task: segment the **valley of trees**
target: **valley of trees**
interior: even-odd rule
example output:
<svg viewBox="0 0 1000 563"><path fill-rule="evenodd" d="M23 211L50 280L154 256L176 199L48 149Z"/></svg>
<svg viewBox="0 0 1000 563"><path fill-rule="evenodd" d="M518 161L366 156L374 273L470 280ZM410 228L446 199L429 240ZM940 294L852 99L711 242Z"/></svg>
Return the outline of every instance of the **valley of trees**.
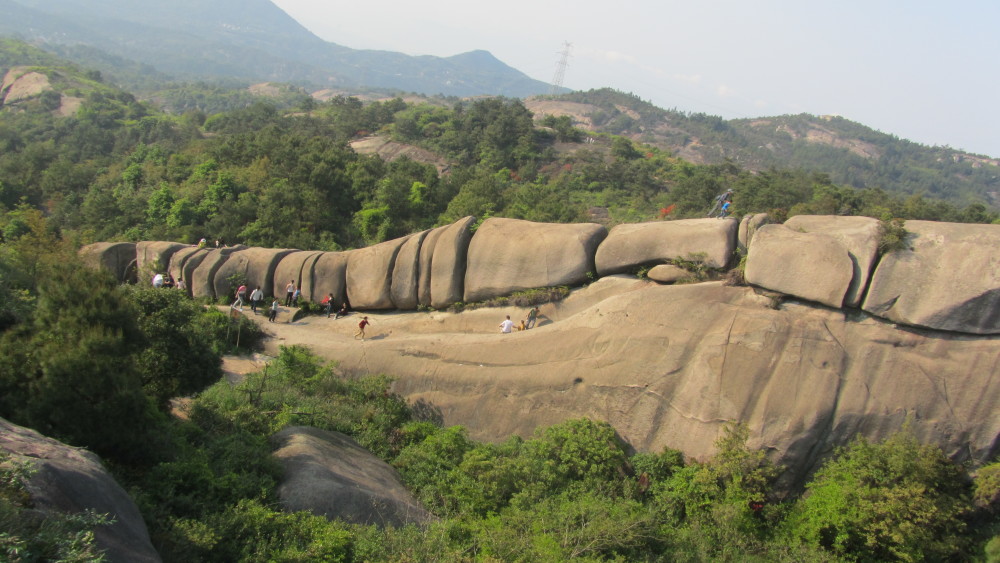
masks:
<svg viewBox="0 0 1000 563"><path fill-rule="evenodd" d="M606 208L612 223L704 216L717 194L732 189L737 212L846 214L975 222L996 221L996 212L979 203L958 207L941 199L835 184L829 176L804 169L774 168L754 174L733 163L699 166L625 137L578 131L564 119L552 118L538 126L520 100L497 98L411 105L400 99L371 103L343 97L322 104L302 95L283 104L242 100L242 95L203 85L177 86L172 96L190 101L174 115L104 83L99 73L83 71L16 42L0 43L0 70L26 64L47 75L55 90L0 110L0 416L100 454L142 509L156 547L167 561L705 561L877 561L1000 560L1000 463L979 468L974 475L903 431L880 445L859 440L830 459L801 492L775 488L779 472L762 452L746 448L746 428L731 425L714 459L697 463L674 451L634 454L607 425L576 419L495 445L473 442L461 427L443 428L419 419L389 388L389 377L346 378L302 348L286 347L268 369L235 386L220 378L220 356L235 351L227 315L170 291L120 286L104 274L83 269L74 256L80 244L102 240L174 240L192 243L203 237L260 246L334 250L368 245L471 215L559 222L590 220L591 208ZM288 424L306 424L346 433L397 468L408 486L439 519L425 529L358 526L276 509L277 466L270 456L269 435ZM4 464L0 474L0 552L12 560L95 560L93 547L81 533L96 522L71 519L45 530L31 527L19 468ZM347 143L372 132L429 149L449 165L444 175L432 164L359 155ZM187 420L170 415L170 398L194 395ZM64 96L83 99L79 112L69 118L54 115ZM240 345L251 348L261 332L247 320Z"/></svg>

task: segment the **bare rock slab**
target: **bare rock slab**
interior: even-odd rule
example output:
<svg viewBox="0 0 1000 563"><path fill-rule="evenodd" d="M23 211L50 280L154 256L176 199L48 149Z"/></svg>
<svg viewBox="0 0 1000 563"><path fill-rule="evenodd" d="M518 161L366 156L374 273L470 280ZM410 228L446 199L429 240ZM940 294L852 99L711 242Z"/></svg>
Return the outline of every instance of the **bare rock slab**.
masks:
<svg viewBox="0 0 1000 563"><path fill-rule="evenodd" d="M1000 225L959 224L924 221L906 221L905 228L911 234L906 238L910 249L894 251L884 256L876 269L863 309L873 314L895 322L922 327L975 334L1000 334L1000 257L996 251L1000 246Z"/></svg>
<svg viewBox="0 0 1000 563"><path fill-rule="evenodd" d="M312 296L312 301L318 296L334 295L334 299L337 304L343 304L347 298L346 287L346 275L348 259L348 252L322 252L310 268L307 266L303 273L303 294Z"/></svg>
<svg viewBox="0 0 1000 563"><path fill-rule="evenodd" d="M273 295L273 288L272 282L278 263L288 254L295 250L289 249L274 249L251 247L233 252L229 257L219 268L214 277L214 291L217 296L230 296L235 298L235 289L230 280L235 276L244 278L249 287L260 287L265 295Z"/></svg>
<svg viewBox="0 0 1000 563"><path fill-rule="evenodd" d="M843 306L856 308L860 306L878 255L879 233L879 221L873 218L857 216L833 216L799 215L786 220L785 226L790 229L807 233L822 233L834 238L844 246L853 264L853 278L844 298Z"/></svg>
<svg viewBox="0 0 1000 563"><path fill-rule="evenodd" d="M346 275L347 291L352 307L359 309L394 309L391 293L393 272L396 257L400 249L409 237L404 237L360 249L349 251Z"/></svg>
<svg viewBox="0 0 1000 563"><path fill-rule="evenodd" d="M566 285L580 285L588 280L587 274L594 271L593 257L599 244L608 236L604 226L595 223L569 224L539 223L515 219L491 218L483 222L473 236L468 249L468 263L465 276L464 302L479 301L525 289Z"/></svg>
<svg viewBox="0 0 1000 563"><path fill-rule="evenodd" d="M845 246L832 236L820 233L804 233L792 230L782 225L765 225L755 235L748 254L744 275L747 282L756 286L837 308L841 307L854 276L854 265Z"/></svg>
<svg viewBox="0 0 1000 563"><path fill-rule="evenodd" d="M315 262L323 252L320 251L294 251L281 258L275 270L272 288L281 291L290 280L294 281L296 287L302 291L302 298L308 301L317 302L321 301L324 295L314 295L311 291L307 293L304 282L306 277L310 276ZM265 296L270 294L262 287Z"/></svg>
<svg viewBox="0 0 1000 563"><path fill-rule="evenodd" d="M284 467L284 475L278 487L278 495L283 509L290 512L305 511L328 518L359 524L397 527L412 523L421 525L433 518L403 485L396 470L363 448L351 438L343 434L309 427L294 426L283 429L272 438L276 457Z"/></svg>
<svg viewBox="0 0 1000 563"><path fill-rule="evenodd" d="M673 260L688 260L698 257L707 267L722 268L729 262L735 248L739 223L734 219L717 219L711 218L626 224L614 226L596 251L596 268L599 276L630 272L637 267L669 262Z"/></svg>
<svg viewBox="0 0 1000 563"><path fill-rule="evenodd" d="M423 231L409 237L398 252L393 270L391 286L391 298L396 308L402 310L411 310L416 309L419 303L418 296L420 273L420 258L422 245L429 231Z"/></svg>
<svg viewBox="0 0 1000 563"><path fill-rule="evenodd" d="M79 251L79 255L84 263L89 267L96 269L102 269L111 272L119 282L134 281L136 262L136 244L128 242L99 242L82 247Z"/></svg>
<svg viewBox="0 0 1000 563"><path fill-rule="evenodd" d="M0 448L11 454L12 459L19 462L29 462L36 471L26 486L35 507L45 513L79 513L90 508L100 514L107 514L114 520L112 524L95 528L96 545L105 551L109 561L128 563L160 562L161 558L152 546L146 525L138 508L122 487L115 481L96 455L84 449L72 447L0 418Z"/></svg>
<svg viewBox="0 0 1000 563"><path fill-rule="evenodd" d="M214 282L217 272L233 253L246 248L241 246L210 249L201 261L186 278L192 297L216 299L215 286Z"/></svg>
<svg viewBox="0 0 1000 563"><path fill-rule="evenodd" d="M137 269L141 280L145 276L151 279L153 273L163 273L167 271L169 265L170 259L174 253L184 248L190 246L181 243L164 241L144 241L136 243L136 251Z"/></svg>
<svg viewBox="0 0 1000 563"><path fill-rule="evenodd" d="M435 308L444 308L463 300L468 248L473 234L471 228L476 221L475 217L469 216L443 228L434 246L430 274L430 305Z"/></svg>

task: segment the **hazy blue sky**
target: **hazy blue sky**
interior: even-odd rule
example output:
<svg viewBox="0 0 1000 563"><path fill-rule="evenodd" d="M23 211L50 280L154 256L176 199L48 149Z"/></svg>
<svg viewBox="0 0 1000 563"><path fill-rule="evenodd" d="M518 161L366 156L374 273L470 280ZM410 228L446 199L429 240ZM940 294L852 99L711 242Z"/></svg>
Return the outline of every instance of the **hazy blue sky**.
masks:
<svg viewBox="0 0 1000 563"><path fill-rule="evenodd" d="M897 136L929 145L943 145L1000 158L1000 1L863 1L673 0L511 0L489 3L472 0L435 0L428 2L313 0L273 0L275 4L323 39L353 48L390 50L415 55L449 56L477 49L487 50L505 63L537 79L551 82L565 41L573 44L563 86L584 90L606 86L633 93L663 108L735 118L800 113L835 114Z"/></svg>

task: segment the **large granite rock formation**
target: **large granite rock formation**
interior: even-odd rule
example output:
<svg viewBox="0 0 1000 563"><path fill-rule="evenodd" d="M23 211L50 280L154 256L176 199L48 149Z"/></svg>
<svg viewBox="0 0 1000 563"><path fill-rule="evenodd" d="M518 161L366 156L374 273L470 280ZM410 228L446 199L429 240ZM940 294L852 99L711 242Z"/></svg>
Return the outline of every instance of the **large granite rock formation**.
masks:
<svg viewBox="0 0 1000 563"><path fill-rule="evenodd" d="M834 237L821 233L805 233L792 230L782 225L765 225L756 234L749 248L744 275L747 282L754 285L837 308L843 306L845 296L852 285L855 267L846 247Z"/></svg>
<svg viewBox="0 0 1000 563"><path fill-rule="evenodd" d="M447 227L439 227L431 230L427 233L420 247L418 261L418 284L417 288L418 296L418 302L420 306L430 307L432 302L431 295L432 264L433 262L434 252L437 242Z"/></svg>
<svg viewBox="0 0 1000 563"><path fill-rule="evenodd" d="M291 279L295 281L295 286L301 290L303 299L313 302L321 302L323 295L317 296L306 292L305 279L311 278L315 263L323 252L320 251L293 251L281 258L274 271L272 287L272 291L277 289L280 294ZM262 287L265 296L273 295ZM308 289L312 289L311 283Z"/></svg>
<svg viewBox="0 0 1000 563"><path fill-rule="evenodd" d="M434 246L430 270L430 305L435 308L444 308L463 300L468 248L472 237L471 228L477 218L469 216L443 228Z"/></svg>
<svg viewBox="0 0 1000 563"><path fill-rule="evenodd" d="M879 220L867 217L799 215L791 218L784 225L791 230L809 233L821 233L831 236L844 246L853 264L853 276L843 300L843 307L859 307L876 262L880 235Z"/></svg>
<svg viewBox="0 0 1000 563"><path fill-rule="evenodd" d="M284 475L278 488L280 503L286 511L307 511L333 519L364 525L395 526L426 523L433 518L404 486L396 470L366 450L349 437L340 433L305 427L286 427L274 436L275 455L284 467Z"/></svg>
<svg viewBox="0 0 1000 563"><path fill-rule="evenodd" d="M217 296L215 288L215 277L220 268L229 258L232 254L246 248L241 246L210 249L187 279L190 291L193 297L215 299Z"/></svg>
<svg viewBox="0 0 1000 563"><path fill-rule="evenodd" d="M423 243L429 231L423 231L409 237L400 249L396 257L391 282L391 298L396 308L403 310L415 310L419 304L418 294L420 275L420 251Z"/></svg>
<svg viewBox="0 0 1000 563"><path fill-rule="evenodd" d="M386 315L374 319L382 337L358 345L346 324L313 340L316 352L337 360L341 368L356 373L392 373L396 392L437 412L445 425L464 424L473 438L499 442L512 435L530 436L535 429L580 416L610 422L628 443L643 452L672 446L699 460L713 454L713 444L727 421L744 421L752 430L750 446L765 448L796 477L808 475L835 447L848 444L858 433L876 441L901 428L908 416L918 439L938 445L958 461L985 462L1000 453L1000 340L912 330L904 332L877 320L792 302L772 310L770 300L745 287L726 287L718 282L667 286L610 276L577 291L569 299L542 307L541 323L537 329L505 335L496 334L496 325L505 314L519 315L517 308L481 309L455 314ZM307 340L310 327L296 327Z"/></svg>
<svg viewBox="0 0 1000 563"><path fill-rule="evenodd" d="M598 247L595 258L597 271L600 276L629 272L641 266L652 265L678 260L697 259L712 268L723 268L728 264L735 248L738 223L735 219L692 219L686 220L623 224L613 227L607 237Z"/></svg>
<svg viewBox="0 0 1000 563"><path fill-rule="evenodd" d="M84 264L91 268L98 269L110 271L121 284L130 281L135 282L136 271L136 244L128 242L99 242L84 246L80 249L79 254Z"/></svg>
<svg viewBox="0 0 1000 563"><path fill-rule="evenodd" d="M868 312L903 324L976 334L1000 334L1000 259L996 250L1000 247L1000 225L959 224L922 221L907 221L904 226L910 234L907 238L909 249L892 252L883 257L877 268L863 307Z"/></svg>
<svg viewBox="0 0 1000 563"><path fill-rule="evenodd" d="M318 295L321 302L323 296L333 293L336 304L342 304L348 298L346 292L346 275L348 259L348 253L342 252L323 252L314 263L310 272L303 272L303 294L311 296L311 300L316 301Z"/></svg>
<svg viewBox="0 0 1000 563"><path fill-rule="evenodd" d="M581 285L588 280L587 273L594 273L594 256L599 244L607 235L607 230L601 225L591 223L569 224L538 223L514 219L490 218L483 222L474 234L468 249L468 260L464 283L464 302L475 302L525 289L566 285Z"/></svg>
<svg viewBox="0 0 1000 563"><path fill-rule="evenodd" d="M136 255L137 267L140 279L152 278L152 274L166 272L168 268L170 260L173 254L181 249L190 246L181 243L162 241L144 241L136 243Z"/></svg>
<svg viewBox="0 0 1000 563"><path fill-rule="evenodd" d="M209 251L207 249L194 247L187 247L181 249L174 253L169 262L168 271L175 281L184 280L185 285L190 295L190 280L194 271L201 262L207 256Z"/></svg>
<svg viewBox="0 0 1000 563"><path fill-rule="evenodd" d="M393 277L393 268L398 252L409 237L404 237L360 249L349 251L346 275L347 291L352 307L359 309L387 309L394 308L391 292Z"/></svg>
<svg viewBox="0 0 1000 563"><path fill-rule="evenodd" d="M230 281L232 276L242 276L250 288L260 287L265 295L273 295L274 287L273 283L275 271L279 262L287 255L295 250L289 249L273 249L250 247L232 253L229 258L218 269L214 277L214 291L217 296L227 295L235 298L235 290Z"/></svg>
<svg viewBox="0 0 1000 563"><path fill-rule="evenodd" d="M758 214L747 215L742 218L740 222L737 238L737 247L743 251L747 250L757 230L764 225L773 222L767 213L756 213Z"/></svg>
<svg viewBox="0 0 1000 563"><path fill-rule="evenodd" d="M161 560L151 543L145 523L136 505L121 486L111 477L97 456L86 450L72 447L0 418L0 448L11 454L12 459L17 462L30 462L35 471L26 487L36 508L46 514L58 512L75 514L91 509L100 514L107 514L115 521L110 525L98 527L95 531L95 539L98 546L105 551L109 561L127 563L157 562Z"/></svg>

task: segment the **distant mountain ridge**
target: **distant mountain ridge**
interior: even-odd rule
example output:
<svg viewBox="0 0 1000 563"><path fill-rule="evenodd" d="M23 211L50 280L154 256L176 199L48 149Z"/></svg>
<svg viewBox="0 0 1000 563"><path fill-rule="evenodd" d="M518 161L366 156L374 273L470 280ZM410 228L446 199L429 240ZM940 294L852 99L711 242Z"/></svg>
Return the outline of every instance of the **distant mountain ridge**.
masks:
<svg viewBox="0 0 1000 563"><path fill-rule="evenodd" d="M208 3L197 0L178 0L166 3L153 0L0 0L0 34L14 35L36 43L90 45L114 55L154 66L158 70L184 78L230 77L252 82L267 81L293 82L321 87L373 87L451 96L494 95L521 97L547 92L550 85L531 78L480 50L448 57L412 56L388 51L356 50L321 40L268 0L218 0Z"/></svg>

